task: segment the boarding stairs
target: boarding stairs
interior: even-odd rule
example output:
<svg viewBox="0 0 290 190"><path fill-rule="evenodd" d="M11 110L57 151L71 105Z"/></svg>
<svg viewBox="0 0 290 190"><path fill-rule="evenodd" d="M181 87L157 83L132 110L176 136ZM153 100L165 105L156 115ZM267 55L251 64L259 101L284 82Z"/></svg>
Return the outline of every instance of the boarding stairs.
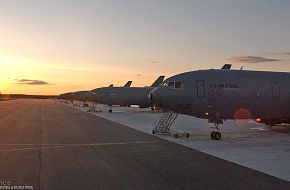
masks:
<svg viewBox="0 0 290 190"><path fill-rule="evenodd" d="M92 104L94 105L89 106L89 110L88 108L87 112L96 112L96 104Z"/></svg>
<svg viewBox="0 0 290 190"><path fill-rule="evenodd" d="M179 132L175 130L172 130L171 128L174 122L178 116L180 114L171 111L165 110L164 111L164 112L160 119L153 123L154 128L153 126L152 134L163 134L172 135L176 138L181 137L189 137L189 134L184 132Z"/></svg>

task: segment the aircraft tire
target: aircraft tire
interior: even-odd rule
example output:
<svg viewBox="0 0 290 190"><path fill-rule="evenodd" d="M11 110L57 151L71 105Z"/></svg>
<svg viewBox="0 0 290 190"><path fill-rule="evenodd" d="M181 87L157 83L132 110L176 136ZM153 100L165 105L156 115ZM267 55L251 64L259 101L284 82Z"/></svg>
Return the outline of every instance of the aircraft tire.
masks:
<svg viewBox="0 0 290 190"><path fill-rule="evenodd" d="M155 134L155 130L152 130L152 134L154 135Z"/></svg>
<svg viewBox="0 0 290 190"><path fill-rule="evenodd" d="M212 132L211 133L210 137L211 135L211 139L215 140L215 138L214 137L216 132L214 131Z"/></svg>
<svg viewBox="0 0 290 190"><path fill-rule="evenodd" d="M180 136L178 134L174 134L174 137L177 138Z"/></svg>
<svg viewBox="0 0 290 190"><path fill-rule="evenodd" d="M190 135L189 134L189 133L186 133L185 135L188 139Z"/></svg>
<svg viewBox="0 0 290 190"><path fill-rule="evenodd" d="M215 132L214 137L215 140L220 140L221 138L221 133L219 132Z"/></svg>
<svg viewBox="0 0 290 190"><path fill-rule="evenodd" d="M109 110L109 113L112 113L112 110Z"/></svg>

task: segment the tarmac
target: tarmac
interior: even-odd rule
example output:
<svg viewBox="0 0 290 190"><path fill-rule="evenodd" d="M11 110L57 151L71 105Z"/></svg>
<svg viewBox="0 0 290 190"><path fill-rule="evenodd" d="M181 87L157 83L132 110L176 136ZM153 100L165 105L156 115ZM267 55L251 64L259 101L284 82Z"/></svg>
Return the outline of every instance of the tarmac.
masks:
<svg viewBox="0 0 290 190"><path fill-rule="evenodd" d="M172 127L173 130L181 132L186 132L190 134L190 138L173 138L173 136L163 135L155 135L159 137L167 140L205 153L261 172L286 180L290 182L290 125L279 125L271 128L262 124L256 123L251 120L236 120L238 121L228 120L221 125L222 140L217 141L210 139L210 134L213 130L213 124L208 123L207 119L201 119L181 114L177 118ZM113 113L108 113L108 107L100 104L96 107L97 112L90 112L91 114L113 121L152 135L153 123L159 120L163 113L156 112L152 112L151 109L143 109L131 107L113 107ZM83 102L78 102L74 108L82 111L86 111L89 109L82 107ZM73 107L70 103L65 105Z"/></svg>
<svg viewBox="0 0 290 190"><path fill-rule="evenodd" d="M290 183L286 181L249 168L216 157L143 132L92 114L81 111L52 100L14 100L0 103L0 187L7 186L25 186L31 189L224 189L290 189Z"/></svg>

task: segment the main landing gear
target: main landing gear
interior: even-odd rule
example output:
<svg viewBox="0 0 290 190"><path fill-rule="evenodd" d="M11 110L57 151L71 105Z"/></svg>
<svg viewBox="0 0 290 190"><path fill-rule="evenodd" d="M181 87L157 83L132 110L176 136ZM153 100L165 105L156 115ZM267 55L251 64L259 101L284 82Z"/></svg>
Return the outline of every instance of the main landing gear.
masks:
<svg viewBox="0 0 290 190"><path fill-rule="evenodd" d="M218 131L220 131L219 124L215 123L213 124L216 125L212 128L216 129L212 132L211 133L211 139L216 140L220 140L221 138L221 133Z"/></svg>
<svg viewBox="0 0 290 190"><path fill-rule="evenodd" d="M109 105L109 113L112 113L112 105Z"/></svg>

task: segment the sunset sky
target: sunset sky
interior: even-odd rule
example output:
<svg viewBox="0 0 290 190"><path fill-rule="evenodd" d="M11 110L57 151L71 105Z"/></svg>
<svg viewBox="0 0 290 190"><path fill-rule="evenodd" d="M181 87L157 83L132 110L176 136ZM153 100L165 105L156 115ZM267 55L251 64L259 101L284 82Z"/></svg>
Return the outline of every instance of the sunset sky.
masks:
<svg viewBox="0 0 290 190"><path fill-rule="evenodd" d="M219 68L225 63L234 63L233 68L239 69L242 65L247 70L261 70L290 71L290 0L282 0L173 0L60 0L2 0L0 4L0 89L2 93L47 94L57 94L72 91L91 89L112 84L120 86L133 79L133 86L142 86L149 85L160 75L170 76L182 72L200 69Z"/></svg>

